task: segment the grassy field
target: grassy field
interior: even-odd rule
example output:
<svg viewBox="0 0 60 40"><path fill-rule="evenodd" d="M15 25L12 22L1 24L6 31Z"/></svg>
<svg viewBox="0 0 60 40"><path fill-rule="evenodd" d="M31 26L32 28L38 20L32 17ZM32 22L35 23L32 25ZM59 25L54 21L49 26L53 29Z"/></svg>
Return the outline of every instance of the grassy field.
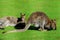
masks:
<svg viewBox="0 0 60 40"><path fill-rule="evenodd" d="M27 14L26 15L26 19L28 19L29 15L33 12L40 11L44 12L48 15L50 19L56 19L57 29L58 30L46 31L44 33L44 31L30 30L25 31L27 32L20 32L14 33L2 34L2 31L7 31L12 30L15 28L13 27L8 27L4 29L6 30L0 30L0 40L60 40L60 0L0 0L0 18L6 16L12 16L19 17L20 15L18 14L23 13Z"/></svg>

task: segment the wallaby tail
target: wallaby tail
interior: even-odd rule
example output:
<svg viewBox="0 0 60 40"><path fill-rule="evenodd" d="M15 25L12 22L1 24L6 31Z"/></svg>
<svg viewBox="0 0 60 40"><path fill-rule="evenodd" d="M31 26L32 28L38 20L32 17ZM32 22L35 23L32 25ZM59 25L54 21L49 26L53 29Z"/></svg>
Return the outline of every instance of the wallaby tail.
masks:
<svg viewBox="0 0 60 40"><path fill-rule="evenodd" d="M25 31L29 29L27 28L29 28L31 24L27 24L24 29L12 30L5 33L6 34L7 33L18 32L25 32Z"/></svg>
<svg viewBox="0 0 60 40"><path fill-rule="evenodd" d="M24 32L26 30L22 29L19 29L21 30L13 30L5 32L4 34L9 33L20 32Z"/></svg>

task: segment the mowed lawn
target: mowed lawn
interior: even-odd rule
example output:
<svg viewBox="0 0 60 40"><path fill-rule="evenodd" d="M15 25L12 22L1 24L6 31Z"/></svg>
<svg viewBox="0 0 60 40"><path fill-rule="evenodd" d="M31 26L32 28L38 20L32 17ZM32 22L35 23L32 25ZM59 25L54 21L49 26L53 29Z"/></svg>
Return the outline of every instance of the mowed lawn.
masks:
<svg viewBox="0 0 60 40"><path fill-rule="evenodd" d="M44 31L30 30L28 30L24 32L18 32L12 33L2 34L3 31L15 30L13 29L15 28L10 26L5 28L5 30L0 30L0 40L60 40L60 0L0 0L0 18L6 16L12 16L19 17L20 15L18 14L22 13L26 14L26 21L28 19L29 15L33 12L39 11L44 12L45 12L47 16L51 19L56 19L57 29L58 30Z"/></svg>

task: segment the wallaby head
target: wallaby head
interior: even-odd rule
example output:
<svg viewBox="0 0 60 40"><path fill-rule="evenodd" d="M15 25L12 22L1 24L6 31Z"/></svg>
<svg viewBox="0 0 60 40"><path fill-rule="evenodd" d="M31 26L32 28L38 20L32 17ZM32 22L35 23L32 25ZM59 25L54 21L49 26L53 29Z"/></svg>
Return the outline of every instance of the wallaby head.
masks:
<svg viewBox="0 0 60 40"><path fill-rule="evenodd" d="M51 19L53 20L49 20L51 21L49 22L45 25L45 29L50 30L56 30L56 20L55 19Z"/></svg>
<svg viewBox="0 0 60 40"><path fill-rule="evenodd" d="M25 22L25 14L21 13L20 12L20 16L17 21L18 22Z"/></svg>
<svg viewBox="0 0 60 40"><path fill-rule="evenodd" d="M51 22L51 28L54 30L56 30L56 19L52 19Z"/></svg>

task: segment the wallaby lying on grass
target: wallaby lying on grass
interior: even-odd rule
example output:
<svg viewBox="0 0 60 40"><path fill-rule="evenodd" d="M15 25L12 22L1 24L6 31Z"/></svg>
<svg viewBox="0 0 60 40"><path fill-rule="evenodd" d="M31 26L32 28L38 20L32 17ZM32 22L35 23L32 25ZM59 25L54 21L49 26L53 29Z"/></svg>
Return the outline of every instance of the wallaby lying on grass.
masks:
<svg viewBox="0 0 60 40"><path fill-rule="evenodd" d="M25 14L20 13L20 16L22 17L18 18L10 16L7 16L0 18L0 29L3 29L4 27L11 26L16 26L16 24L20 23L18 22L24 22L24 20L23 18ZM23 21L22 21L22 20L23 20Z"/></svg>
<svg viewBox="0 0 60 40"><path fill-rule="evenodd" d="M0 19L0 27L1 29L8 26L15 26L17 23L17 18L9 16L1 18Z"/></svg>
<svg viewBox="0 0 60 40"><path fill-rule="evenodd" d="M28 22L27 20L26 25L24 29L16 30L9 31L5 33L16 32L22 32L28 30L28 29L31 25L32 24L36 26L34 27L40 27L39 30L45 30L44 27L49 28L51 28L55 30L56 28L56 21L54 20L49 19L49 18L45 13L41 12L33 12L28 19ZM24 18L23 17L23 19L24 19Z"/></svg>

